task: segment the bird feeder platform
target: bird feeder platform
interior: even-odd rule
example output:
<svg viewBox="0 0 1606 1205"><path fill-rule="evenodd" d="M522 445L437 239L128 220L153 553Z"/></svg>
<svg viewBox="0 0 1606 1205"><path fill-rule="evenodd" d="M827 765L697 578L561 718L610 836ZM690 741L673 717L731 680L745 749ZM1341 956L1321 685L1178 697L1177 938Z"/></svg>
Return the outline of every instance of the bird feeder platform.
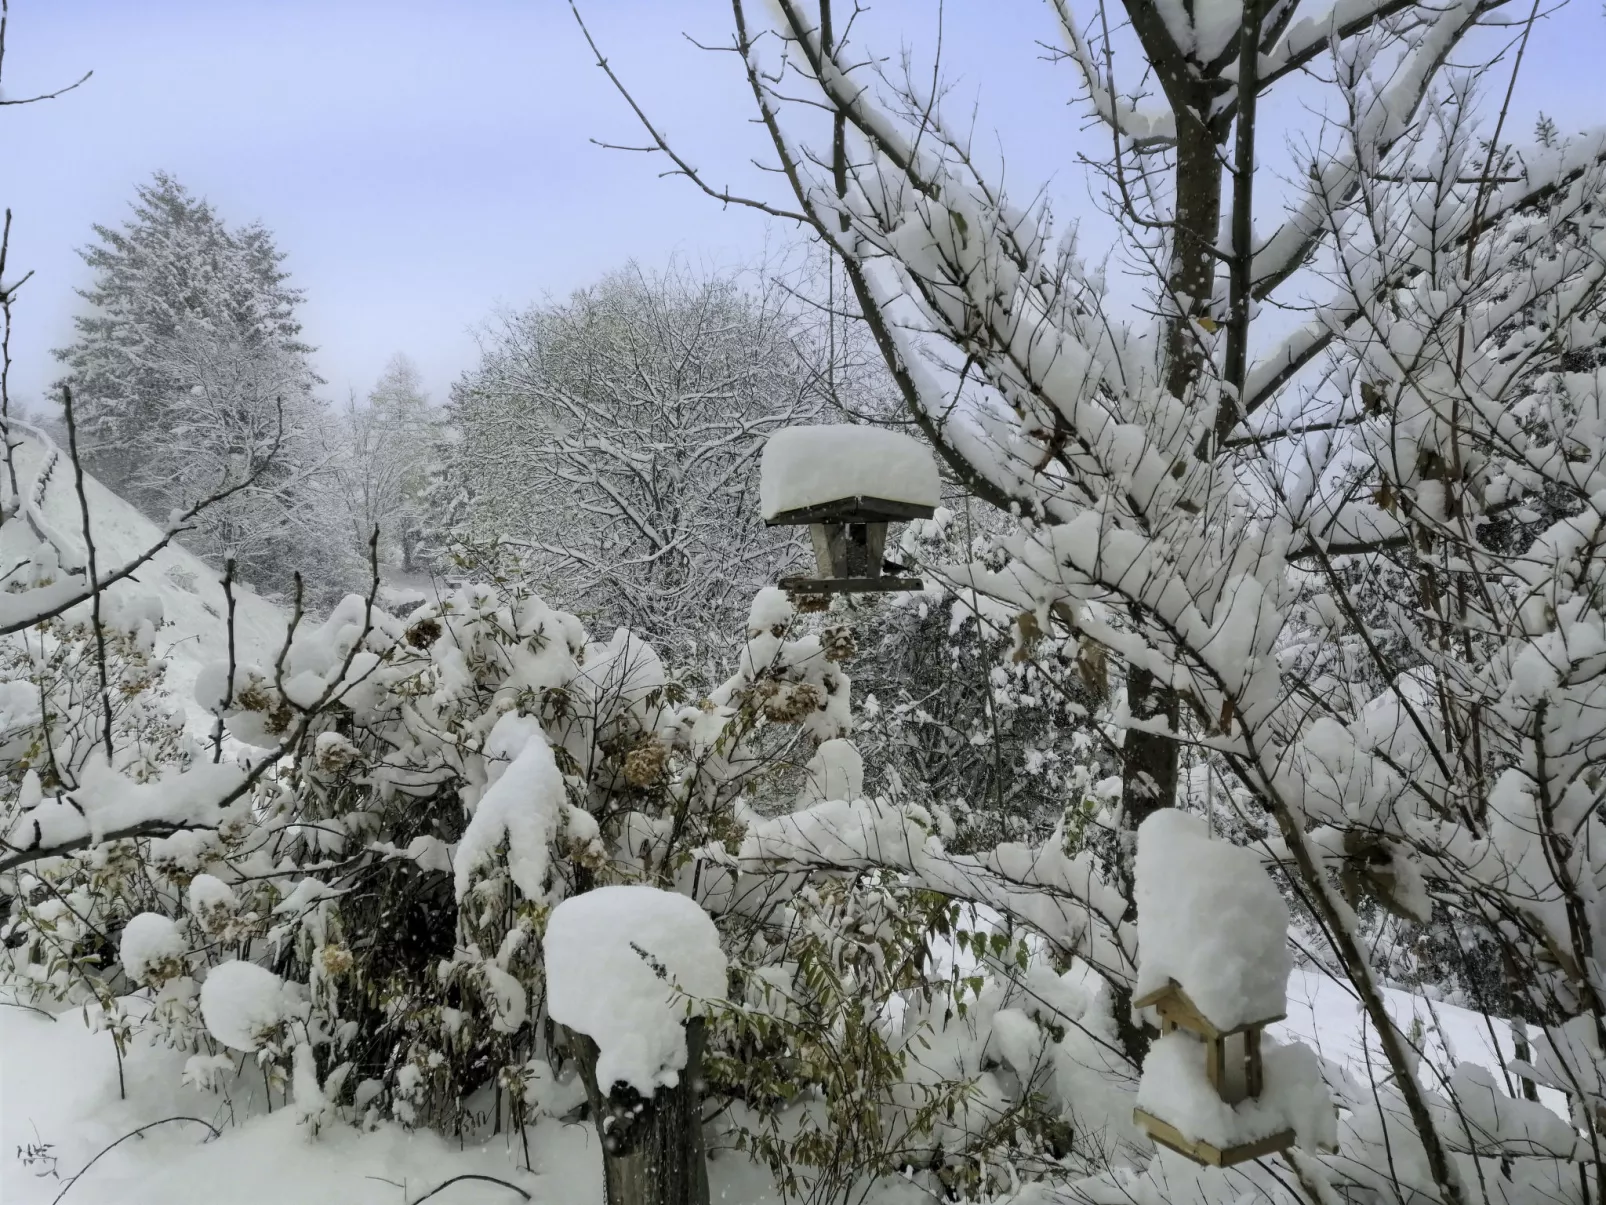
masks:
<svg viewBox="0 0 1606 1205"><path fill-rule="evenodd" d="M1175 980L1170 981L1132 1001L1135 1008L1153 1008L1160 1016L1162 1035L1181 1030L1199 1039L1204 1049L1205 1076L1222 1101L1230 1105L1260 1097L1265 1085L1261 1043L1263 1028L1284 1019L1282 1015L1262 1018L1223 1030L1199 1009ZM1295 1144L1295 1133L1291 1128L1245 1143L1222 1147L1189 1137L1167 1121L1141 1108L1134 1110L1134 1122L1155 1141L1203 1165L1227 1167L1281 1151Z"/></svg>
<svg viewBox="0 0 1606 1205"><path fill-rule="evenodd" d="M1225 1147L1217 1147L1205 1141L1188 1138L1170 1124L1141 1109L1134 1109L1134 1122L1156 1142L1169 1148L1200 1164L1222 1168L1264 1157L1293 1147L1296 1135L1292 1129L1286 1129L1256 1141Z"/></svg>

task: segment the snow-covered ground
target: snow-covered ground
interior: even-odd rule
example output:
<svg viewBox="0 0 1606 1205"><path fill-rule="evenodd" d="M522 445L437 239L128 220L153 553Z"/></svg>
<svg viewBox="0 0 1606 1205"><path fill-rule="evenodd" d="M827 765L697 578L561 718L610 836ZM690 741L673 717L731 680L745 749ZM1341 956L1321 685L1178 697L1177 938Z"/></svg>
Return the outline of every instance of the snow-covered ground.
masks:
<svg viewBox="0 0 1606 1205"><path fill-rule="evenodd" d="M184 707L195 732L205 734L209 720L194 703L193 685L202 666L227 654L227 606L219 573L173 541L135 574L137 584L129 588L160 598L165 624L157 633L156 652L168 660L166 680L175 701ZM160 540L163 531L129 504L90 476L84 479L99 566L110 567L127 563ZM241 662L270 663L285 635L286 617L281 609L243 585L236 585L235 641ZM73 555L81 555L83 546L81 510L70 463L62 454L48 478L41 507L43 517ZM19 479L35 482L48 461L48 449L34 438L23 438L15 451Z"/></svg>
<svg viewBox="0 0 1606 1205"><path fill-rule="evenodd" d="M1500 1083L1505 1065L1514 1058L1514 1044L1508 1022L1397 989L1384 989L1385 1001L1395 1022L1407 1035L1415 1035L1424 1058L1420 1074L1424 1083L1439 1090L1457 1062L1473 1063L1490 1070ZM1348 984L1308 968L1295 968L1288 981L1286 1022L1267 1031L1280 1040L1298 1039L1314 1047L1322 1056L1346 1066L1361 1083L1368 1079L1368 1070L1386 1067L1375 1033L1364 1017ZM1564 1095L1550 1088L1539 1088L1539 1099L1564 1119L1568 1115Z"/></svg>
<svg viewBox="0 0 1606 1205"><path fill-rule="evenodd" d="M560 1205L601 1205L601 1159L593 1126L545 1121L529 1130L530 1171L525 1171L523 1147L502 1135L464 1148L427 1130L409 1131L390 1122L369 1133L342 1123L326 1125L314 1138L287 1107L267 1114L248 1074L225 1095L181 1085L185 1054L141 1044L122 1060L128 1099L119 1099L118 1065L110 1033L89 1031L79 1011L52 1019L18 1007L0 1006L0 1200L7 1205L50 1205L71 1179L113 1141L143 1125L178 1116L199 1120L165 1123L110 1150L73 1185L62 1205L408 1205L454 1176L487 1175L515 1183L538 1202ZM740 1157L725 1156L712 1165L712 1199L745 1205L775 1205L765 1177ZM431 1199L446 1205L518 1205L519 1195L497 1184L468 1179ZM202 1121L221 1131L214 1139Z"/></svg>
<svg viewBox="0 0 1606 1205"><path fill-rule="evenodd" d="M199 1120L163 1124L119 1146L95 1163L64 1200L76 1205L404 1205L453 1176L477 1172L517 1183L538 1200L588 1205L600 1199L600 1158L590 1126L542 1126L531 1131L532 1174L520 1170L522 1155L499 1137L483 1146L462 1149L429 1131L408 1131L390 1123L369 1134L345 1125L327 1125L315 1139L287 1107L263 1114L259 1089L233 1087L228 1096L187 1087L179 1082L185 1055L157 1047L136 1045L122 1061L128 1099L119 1099L118 1066L110 1033L92 1033L76 1011L52 1019L17 1008L0 1008L0 1117L5 1159L0 1176L0 1197L9 1205L47 1205L101 1149L139 1126L175 1116ZM518 1202L517 1194L494 1184L467 1181L439 1198L447 1202ZM219 1129L215 1140L201 1121ZM30 1145L41 1151L30 1164ZM231 1112L245 1124L231 1125Z"/></svg>
<svg viewBox="0 0 1606 1205"><path fill-rule="evenodd" d="M194 1117L221 1130L215 1139L197 1122L170 1122L123 1143L95 1162L63 1200L68 1205L407 1205L446 1180L465 1174L491 1175L517 1184L539 1202L590 1205L602 1202L600 1158L593 1127L545 1121L529 1130L531 1172L523 1170L523 1149L503 1136L463 1148L430 1132L386 1124L370 1134L337 1122L313 1136L282 1106L267 1115L248 1075L225 1095L182 1085L184 1054L142 1044L122 1060L128 1099L119 1099L118 1064L110 1034L90 1032L78 1011L52 1019L18 1007L0 1007L0 1199L8 1205L47 1205L98 1152L137 1127L172 1117ZM1364 1075L1363 1024L1344 986L1310 971L1296 969L1289 985L1290 1016L1284 1028ZM1444 1067L1447 1055L1497 1068L1488 1024L1474 1012L1391 991L1388 1000L1407 1029L1420 1016L1431 1063ZM776 1201L763 1175L737 1156L724 1156L711 1167L715 1201L761 1205ZM449 1205L517 1205L518 1195L494 1183L468 1180L433 1198ZM1509 1033L1495 1021L1501 1044L1510 1056Z"/></svg>

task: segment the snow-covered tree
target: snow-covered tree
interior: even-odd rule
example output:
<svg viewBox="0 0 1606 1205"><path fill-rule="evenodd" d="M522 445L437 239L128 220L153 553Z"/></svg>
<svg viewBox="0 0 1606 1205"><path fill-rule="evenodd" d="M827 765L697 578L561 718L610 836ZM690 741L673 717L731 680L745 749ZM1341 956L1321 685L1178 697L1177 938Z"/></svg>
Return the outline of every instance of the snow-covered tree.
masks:
<svg viewBox="0 0 1606 1205"><path fill-rule="evenodd" d="M622 623L658 642L710 639L733 628L751 594L796 555L790 535L764 528L756 502L757 454L769 432L818 413L822 405L815 350L803 342L804 329L777 288L745 289L733 278L694 275L682 266L654 275L634 265L559 303L502 317L483 337L481 364L454 387L449 411L462 438L451 459L471 509L468 526L473 540L513 551L529 580L603 629Z"/></svg>
<svg viewBox="0 0 1606 1205"><path fill-rule="evenodd" d="M1071 814L1075 825L1084 822L1120 767L1108 735L1109 674L1101 662L1081 660L1076 641L1035 630L1023 634L1015 611L968 587L932 574L919 594L893 595L887 603L857 599L832 619L858 643L853 662L856 691L869 714L858 739L876 789L891 796L935 800L951 811L957 825L955 849L989 848L1004 840L1043 840ZM958 497L931 520L908 524L896 560L937 567L987 552L1008 518Z"/></svg>
<svg viewBox="0 0 1606 1205"><path fill-rule="evenodd" d="M334 458L334 470L350 516L354 547L364 549L374 528L379 529L386 548L399 554L402 569L410 573L426 526L427 498L440 430L415 364L400 352L391 359L363 406L353 396L339 420L343 445Z"/></svg>
<svg viewBox="0 0 1606 1205"><path fill-rule="evenodd" d="M1057 229L1047 192L1007 188L966 121L951 122L927 72L847 41L848 13L786 0L762 11L735 0L733 38L785 196L733 196L700 176L683 148L647 130L678 171L720 199L794 217L834 249L914 420L968 490L1022 520L988 558L949 571L1044 634L1054 629L1123 673L1121 835L1115 856L1067 859L1058 841L967 858L935 852L929 820L874 805L773 821L776 860L833 874L876 869L995 908L1085 967L1114 1004L1097 1031L1150 1101L1164 1069L1131 1002L1148 948L1137 932L1161 903L1134 896L1133 849L1145 820L1179 799L1179 746L1202 747L1229 772L1233 799L1264 821L1260 851L1309 911L1300 944L1347 984L1375 1037L1377 1063L1359 1090L1328 1069L1328 1084L1345 1110L1332 1155L1303 1130L1280 1183L1266 1161L1184 1184L1114 1110L1084 1126L1057 1173L1070 1200L1229 1199L1584 1200L1599 1191L1600 986L1595 970L1599 742L1596 572L1602 379L1577 359L1602 339L1602 138L1597 132L1523 150L1505 146L1501 112L1480 130L1467 36L1500 5L1129 4L1127 27L1056 0L1047 10L1111 150L1093 169L1128 261L1147 276L1145 297L1125 304ZM1371 898L1422 926L1447 922L1498 951L1537 1060L1520 1071L1569 1093L1569 1126L1469 1067L1426 1068L1419 1039L1388 1013L1379 973L1349 900ZM1313 76L1332 90L1285 196L1267 196L1259 106ZM1543 497L1550 523L1496 548L1480 532ZM1357 570L1395 575L1363 616L1353 585ZM1277 301L1309 315L1293 331L1269 319ZM1194 888L1186 861L1173 864L1179 896Z"/></svg>
<svg viewBox="0 0 1606 1205"><path fill-rule="evenodd" d="M125 725L147 721L160 759L163 709L114 706L110 668L123 658L132 697L156 687L135 643L101 652L109 595L94 564L64 571L14 469L1 536L22 540L12 634L80 606L86 656L13 659L5 702L16 723L3 835L7 982L46 1001L102 1000L115 1034L156 1036L195 1051L186 1076L202 1089L231 1081L239 1050L311 1127L392 1119L468 1135L586 1111L603 1141L611 1202L668 1188L638 1169L674 1166L674 1205L700 1201L695 1143L706 1133L759 1159L791 1199L855 1201L886 1185L928 1198L993 1202L1585 1204L1606 1186L1605 832L1606 692L1606 379L1592 357L1606 335L1606 136L1559 138L1520 154L1477 132L1466 73L1441 71L1491 5L1346 4L1327 14L1249 3L1127 6L1166 107L1127 98L1067 6L1051 6L1113 148L1103 172L1151 295L1124 307L1053 233L1046 201L1017 206L922 86L843 38L829 11L777 0L762 31L739 0L735 46L792 198L757 202L803 221L833 247L906 407L964 487L1000 512L983 549L904 546L1010 644L999 690L1101 684L1100 731L1120 753L1124 781L1048 832L995 843L962 832L936 780L878 793L868 781L880 717L855 711L843 612L804 618L778 589L755 595L729 675L704 693L680 664L625 628L602 640L515 579L462 587L397 618L353 595L320 624L294 623L277 657L240 660L223 650L195 693L226 736L142 784ZM1475 1009L1493 1050L1491 1067L1403 1022L1371 912L1500 967L1499 1000L1479 975L1441 984ZM1275 230L1252 169L1261 94L1319 61L1338 114ZM1286 1006L1296 956L1362 1020L1355 1057L1262 1032ZM47 786L33 750L56 746L47 692L73 701L107 752ZM1256 304L1305 295L1304 324L1267 329ZM691 897L616 910L599 886Z"/></svg>
<svg viewBox="0 0 1606 1205"><path fill-rule="evenodd" d="M351 583L350 558L330 554L347 546L335 537L338 516L322 449L327 419L295 313L301 294L291 286L271 234L261 225L232 228L170 175L160 174L138 189L132 215L120 228L96 226L97 243L82 252L95 282L81 293L90 308L75 320L77 339L55 354L66 364L85 467L159 521L229 483L251 479L251 486L207 513L186 541L219 564L232 556L244 577L268 588L286 589L290 571L335 590Z"/></svg>

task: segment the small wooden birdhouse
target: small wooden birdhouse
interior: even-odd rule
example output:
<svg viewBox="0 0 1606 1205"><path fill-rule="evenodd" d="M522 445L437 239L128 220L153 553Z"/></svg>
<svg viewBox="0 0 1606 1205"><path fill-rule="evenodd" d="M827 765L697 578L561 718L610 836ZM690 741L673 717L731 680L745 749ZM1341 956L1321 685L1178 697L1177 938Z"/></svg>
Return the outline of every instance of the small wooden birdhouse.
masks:
<svg viewBox="0 0 1606 1205"><path fill-rule="evenodd" d="M1260 1097L1265 1085L1261 1044L1264 1027L1284 1019L1280 1014L1222 1030L1201 1012L1175 980L1133 1001L1136 1008L1153 1008L1160 1017L1162 1035L1181 1031L1199 1039L1206 1078L1224 1104L1233 1105ZM1166 1121L1140 1108L1134 1111L1134 1120L1155 1140L1200 1163L1223 1168L1291 1147L1296 1136L1290 1128L1253 1141L1224 1147L1187 1136Z"/></svg>
<svg viewBox="0 0 1606 1205"><path fill-rule="evenodd" d="M1287 907L1252 851L1213 839L1204 823L1175 809L1165 809L1139 827L1136 867L1140 968L1133 1006L1157 1013L1161 1033L1145 1061L1133 1120L1153 1139L1201 1164L1226 1167L1292 1147L1310 1099L1324 1099L1314 1061L1272 1042L1276 1074L1268 1084L1264 1029L1284 1018L1289 961L1286 947Z"/></svg>
<svg viewBox="0 0 1606 1205"><path fill-rule="evenodd" d="M929 448L909 436L875 427L838 425L783 428L769 436L761 464L761 506L766 525L806 525L810 529L818 577L787 577L778 584L792 594L813 595L919 590L923 584L902 566L884 559L888 524L933 516L940 493L937 469Z"/></svg>

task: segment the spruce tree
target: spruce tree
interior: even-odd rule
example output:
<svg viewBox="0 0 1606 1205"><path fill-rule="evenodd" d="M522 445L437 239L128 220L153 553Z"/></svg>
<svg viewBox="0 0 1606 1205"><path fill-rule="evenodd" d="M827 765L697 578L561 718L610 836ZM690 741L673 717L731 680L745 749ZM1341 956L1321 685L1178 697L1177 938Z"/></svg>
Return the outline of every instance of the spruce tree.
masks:
<svg viewBox="0 0 1606 1205"><path fill-rule="evenodd" d="M322 468L326 418L297 314L303 293L292 286L271 233L258 223L231 228L208 202L193 195L172 175L160 173L138 187L131 214L119 227L95 225L96 242L80 251L95 276L81 292L88 308L75 319L76 340L55 353L69 370L62 384L73 391L79 440L89 469L160 523L171 511L228 484L251 482L225 505L212 509L186 542L217 561L233 556L246 579L281 589L295 568L313 583L337 584L350 568L331 559L329 529L335 516Z"/></svg>

